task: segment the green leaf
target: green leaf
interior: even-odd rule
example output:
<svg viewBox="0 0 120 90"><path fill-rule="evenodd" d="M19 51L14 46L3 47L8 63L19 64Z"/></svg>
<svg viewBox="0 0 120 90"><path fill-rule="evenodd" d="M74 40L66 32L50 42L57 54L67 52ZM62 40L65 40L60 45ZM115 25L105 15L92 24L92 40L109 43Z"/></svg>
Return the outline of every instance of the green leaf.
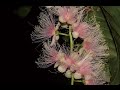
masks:
<svg viewBox="0 0 120 90"><path fill-rule="evenodd" d="M26 17L29 13L32 7L33 6L22 6L20 7L16 10L13 12L16 14L20 17L22 18Z"/></svg>
<svg viewBox="0 0 120 90"><path fill-rule="evenodd" d="M111 83L109 84L113 85L117 85L120 84L120 71L119 67L120 63L120 17L119 19L120 13L120 7L112 6L104 6L106 7L101 7L101 9L108 25L109 27L110 32L112 36L114 43L115 46L115 51L114 50L112 49L111 49L112 51L111 52L114 52L114 53L112 53L112 56L110 60L109 59L110 65L111 79ZM113 47L111 46L110 44L111 48ZM116 51L116 56L115 53L115 52Z"/></svg>
<svg viewBox="0 0 120 90"><path fill-rule="evenodd" d="M106 71L110 70L110 72L108 72L108 76L109 74L111 78L110 79L110 84L112 85L116 85L120 83L120 76L119 78L120 72L119 68L120 54L120 47L119 49L120 42L120 18L119 20L117 19L120 14L119 15L120 10L119 10L117 6L116 8L118 9L116 9L113 7L107 7L108 10L102 9L99 7L95 6L93 7L94 13L92 14L96 16L96 21L100 24L100 28L102 31L107 42L110 49L109 51L110 55L108 59L108 62L109 68L105 68L108 70ZM118 22L119 24L117 24Z"/></svg>

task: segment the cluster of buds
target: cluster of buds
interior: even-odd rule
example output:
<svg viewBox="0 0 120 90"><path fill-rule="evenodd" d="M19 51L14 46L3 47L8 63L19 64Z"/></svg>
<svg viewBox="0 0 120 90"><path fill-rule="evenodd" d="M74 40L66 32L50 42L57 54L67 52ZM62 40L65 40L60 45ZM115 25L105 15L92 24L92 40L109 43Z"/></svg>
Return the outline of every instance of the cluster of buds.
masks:
<svg viewBox="0 0 120 90"><path fill-rule="evenodd" d="M39 42L43 43L43 47L44 46L42 50L43 52L38 59L38 61L36 61L37 65L41 68L47 68L50 66L54 65L54 68L57 68L58 71L62 73L68 78L73 78L76 80L84 80L84 84L87 85L101 85L105 83L105 82L109 82L109 77L106 73L105 68L105 61L109 55L108 51L109 49L107 45L101 30L100 31L100 26L96 21L95 23L95 18L93 19L93 23L90 22L85 20L84 19L86 15L91 10L92 12L92 8L83 6L46 6L46 10L40 13L38 21L40 25L35 26L35 30L33 31L31 35L33 42ZM70 47L64 46L65 45L60 45L58 41L60 39L59 35L63 36L62 35L68 36L68 37L70 41ZM83 40L82 47L79 49L75 50L75 46L74 41L73 39L77 39L78 38L82 38ZM61 28L67 29L69 33L61 33Z"/></svg>

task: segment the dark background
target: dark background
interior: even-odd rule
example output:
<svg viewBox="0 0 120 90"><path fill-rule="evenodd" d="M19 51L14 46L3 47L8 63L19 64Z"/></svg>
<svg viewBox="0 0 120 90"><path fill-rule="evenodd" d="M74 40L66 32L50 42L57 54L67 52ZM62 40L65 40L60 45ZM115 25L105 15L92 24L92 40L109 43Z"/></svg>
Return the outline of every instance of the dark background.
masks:
<svg viewBox="0 0 120 90"><path fill-rule="evenodd" d="M30 9L29 13L26 15L21 16L19 12L19 8L24 7L26 6L24 5L20 5L14 4L16 5L9 5L6 7L2 6L4 7L1 12L1 24L2 22L1 29L1 39L2 37L1 43L2 47L1 48L2 52L1 57L2 55L1 60L1 77L0 82L5 83L14 83L12 84L21 83L29 84L50 85L70 85L70 80L66 78L63 74L59 73L55 74L56 73L52 73L49 71L55 72L55 69L54 71L53 66L47 69L39 69L35 62L39 56L39 52L35 51L37 50L35 49L38 44L33 44L30 35L31 33L34 29L32 25L34 25L38 24L37 19L38 14L39 16L40 10L38 6L30 5L32 6L28 5L32 8L27 8ZM38 50L41 50L41 47L39 46Z"/></svg>

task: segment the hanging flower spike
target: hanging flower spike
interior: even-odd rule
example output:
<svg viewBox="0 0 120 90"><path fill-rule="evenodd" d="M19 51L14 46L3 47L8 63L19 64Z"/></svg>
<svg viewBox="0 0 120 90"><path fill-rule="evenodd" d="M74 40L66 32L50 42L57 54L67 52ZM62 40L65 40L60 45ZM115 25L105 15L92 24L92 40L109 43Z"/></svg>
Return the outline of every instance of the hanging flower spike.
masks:
<svg viewBox="0 0 120 90"><path fill-rule="evenodd" d="M39 57L37 62L36 62L40 68L47 68L57 62L58 62L60 57L61 57L59 51L56 50L56 46L52 47L48 44L46 43L44 43L44 48L42 49L43 53L44 54Z"/></svg>
<svg viewBox="0 0 120 90"><path fill-rule="evenodd" d="M55 40L55 30L56 32L55 24L55 20L52 15L52 14L46 11L41 13L40 12L39 19L38 20L40 25L36 25L35 28L35 30L33 31L31 35L33 42L38 42L45 41L52 37L53 35Z"/></svg>
<svg viewBox="0 0 120 90"><path fill-rule="evenodd" d="M90 31L90 25L88 23L84 22L80 22L76 27L73 27L73 32L72 33L74 38L79 38L77 37L83 38L83 39L87 37Z"/></svg>

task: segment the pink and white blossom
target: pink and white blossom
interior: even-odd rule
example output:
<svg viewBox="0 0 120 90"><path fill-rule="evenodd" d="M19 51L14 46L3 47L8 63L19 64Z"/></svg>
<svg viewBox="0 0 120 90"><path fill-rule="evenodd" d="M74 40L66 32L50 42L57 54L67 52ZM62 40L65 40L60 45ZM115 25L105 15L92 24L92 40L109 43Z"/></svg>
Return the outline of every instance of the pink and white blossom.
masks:
<svg viewBox="0 0 120 90"><path fill-rule="evenodd" d="M55 30L56 32L55 23L55 18L53 18L53 15L49 12L45 11L47 12L41 12L38 19L39 25L37 25L33 28L35 29L32 33L31 35L33 42L39 42L47 40L53 36L54 36L54 40L55 38Z"/></svg>
<svg viewBox="0 0 120 90"><path fill-rule="evenodd" d="M81 19L82 19L84 9L83 11L83 8L85 7L81 6L82 7L76 6L53 6L51 7L47 7L53 14L54 12L54 14L59 16L59 21L63 23L73 24L74 23Z"/></svg>

